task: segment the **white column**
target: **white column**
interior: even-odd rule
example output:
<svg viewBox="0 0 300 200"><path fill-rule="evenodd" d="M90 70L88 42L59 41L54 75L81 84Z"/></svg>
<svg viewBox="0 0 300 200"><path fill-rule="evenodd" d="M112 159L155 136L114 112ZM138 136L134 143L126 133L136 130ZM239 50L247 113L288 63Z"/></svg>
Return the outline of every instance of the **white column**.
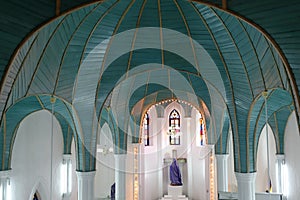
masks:
<svg viewBox="0 0 300 200"><path fill-rule="evenodd" d="M120 200L125 200L126 198L126 159L127 154L117 154L113 155L115 156L115 199Z"/></svg>
<svg viewBox="0 0 300 200"><path fill-rule="evenodd" d="M8 170L4 171L0 171L0 199L5 200L11 200L11 181L10 183L11 170Z"/></svg>
<svg viewBox="0 0 300 200"><path fill-rule="evenodd" d="M284 173L283 170L283 166L285 163L285 158L284 154L277 154L276 157L276 177L277 191L275 192L279 193L283 193L283 177Z"/></svg>
<svg viewBox="0 0 300 200"><path fill-rule="evenodd" d="M145 185L145 167L144 150L144 144L142 143L140 144L139 153L140 151L139 158L139 170L140 174L139 179L139 199L144 199L144 197L145 189L144 191Z"/></svg>
<svg viewBox="0 0 300 200"><path fill-rule="evenodd" d="M157 137L157 160L160 162L157 162L157 169L159 169L157 174L158 176L158 180L157 187L158 197L162 197L163 195L163 181L164 183L163 176L163 158L162 154L163 144L162 145L163 137L164 132L163 134L162 132L163 123L164 118L157 118L156 123L155 132L153 131L152 134L155 135L153 133L160 133L162 134L157 134L156 139ZM154 123L153 124L154 126Z"/></svg>
<svg viewBox="0 0 300 200"><path fill-rule="evenodd" d="M77 171L78 185L78 200L94 200L94 179L96 171L86 172L81 172Z"/></svg>
<svg viewBox="0 0 300 200"><path fill-rule="evenodd" d="M228 190L228 159L229 155L227 154L216 154L217 166L217 181L218 191L227 192Z"/></svg>
<svg viewBox="0 0 300 200"><path fill-rule="evenodd" d="M192 155L192 149L194 144L193 141L194 137L196 137L195 133L191 130L196 130L195 127L191 128L191 122L192 118L190 117L186 117L186 125L187 143L186 145L187 149L187 191L189 197L192 197L193 191L192 192L193 185L193 181L192 164L193 160ZM195 118L194 120L196 121Z"/></svg>
<svg viewBox="0 0 300 200"><path fill-rule="evenodd" d="M238 200L255 200L255 183L256 173L237 173L237 172L235 173L238 185Z"/></svg>

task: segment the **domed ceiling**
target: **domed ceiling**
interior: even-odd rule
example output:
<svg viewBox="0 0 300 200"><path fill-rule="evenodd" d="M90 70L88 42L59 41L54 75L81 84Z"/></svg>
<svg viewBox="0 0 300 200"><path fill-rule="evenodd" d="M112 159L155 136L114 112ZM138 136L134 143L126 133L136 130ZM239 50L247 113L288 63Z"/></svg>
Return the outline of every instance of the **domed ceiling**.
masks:
<svg viewBox="0 0 300 200"><path fill-rule="evenodd" d="M44 100L44 96L55 96L62 105L55 107L55 112L64 117L65 121L75 125L71 126L77 137L77 141L82 140L84 145L83 151L94 151L97 127L104 107L113 108L112 113L116 118L116 122L121 130L118 137L126 143L126 128L130 123L131 114L135 117L138 127L143 113L153 104L171 98L177 98L191 103L207 114L209 136L209 143L215 144L222 133L227 118L229 119L235 142L235 167L237 172L255 172L256 149L260 132L265 123L264 113L265 103L262 92L267 91L268 115L270 122L274 122L273 127L285 127L286 120L277 121L280 118L285 120L299 103L298 89L299 85L297 66L293 58L292 45L282 44L279 36L273 38L265 32L280 26L275 23L265 27L266 31L251 21L255 17L254 13L245 12L249 19L244 18L203 2L179 0L143 0L123 1L109 0L92 3L61 15L30 34L19 46L11 59L6 52L1 62L3 78L1 94L2 132L6 131L6 126L11 126L11 132L6 134L5 140L13 142L14 130L19 122L27 115L39 109L52 109ZM81 170L92 169L93 161L89 161ZM6 145L5 157L9 157L11 145ZM242 11L248 7L238 4L232 4ZM276 136L282 144L282 131ZM8 40L2 45L12 48ZM22 102L28 102L26 107L20 106ZM47 18L46 13L40 15ZM263 25L265 19L260 19ZM3 30L1 36L6 36ZM13 35L6 35L11 39ZM29 97L35 101L28 101ZM241 161L241 157L248 158ZM41 6L42 10L47 5ZM282 151L282 145L278 151Z"/></svg>

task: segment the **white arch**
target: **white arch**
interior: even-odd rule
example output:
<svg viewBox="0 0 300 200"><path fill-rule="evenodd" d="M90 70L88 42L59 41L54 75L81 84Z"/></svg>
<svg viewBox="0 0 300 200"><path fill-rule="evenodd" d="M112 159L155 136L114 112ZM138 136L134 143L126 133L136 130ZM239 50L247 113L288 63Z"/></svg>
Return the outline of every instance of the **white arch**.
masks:
<svg viewBox="0 0 300 200"><path fill-rule="evenodd" d="M38 195L39 193L41 199L43 200L47 200L48 199L47 192L45 188L46 188L45 185L46 185L44 180L41 178L39 178L39 179L35 184L31 191L29 198L29 200L32 200L33 197L36 192L38 192Z"/></svg>

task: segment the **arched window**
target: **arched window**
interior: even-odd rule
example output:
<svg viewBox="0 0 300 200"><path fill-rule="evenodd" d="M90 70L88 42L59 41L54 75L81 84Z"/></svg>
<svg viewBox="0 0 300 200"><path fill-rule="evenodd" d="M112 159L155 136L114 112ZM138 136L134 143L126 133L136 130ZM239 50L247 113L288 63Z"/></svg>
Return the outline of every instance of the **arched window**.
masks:
<svg viewBox="0 0 300 200"><path fill-rule="evenodd" d="M33 200L41 200L39 193L36 191L33 197Z"/></svg>
<svg viewBox="0 0 300 200"><path fill-rule="evenodd" d="M205 144L205 133L204 118L203 120L201 113L200 116L199 122L200 128L200 134L199 132L200 138L200 146L206 145Z"/></svg>
<svg viewBox="0 0 300 200"><path fill-rule="evenodd" d="M143 125L144 131L144 144L145 146L149 146L150 144L149 128L149 115L147 112L144 117Z"/></svg>
<svg viewBox="0 0 300 200"><path fill-rule="evenodd" d="M173 110L172 110L169 116L169 137L170 145L180 145L180 134L179 136L180 130L180 116L177 110L175 109Z"/></svg>

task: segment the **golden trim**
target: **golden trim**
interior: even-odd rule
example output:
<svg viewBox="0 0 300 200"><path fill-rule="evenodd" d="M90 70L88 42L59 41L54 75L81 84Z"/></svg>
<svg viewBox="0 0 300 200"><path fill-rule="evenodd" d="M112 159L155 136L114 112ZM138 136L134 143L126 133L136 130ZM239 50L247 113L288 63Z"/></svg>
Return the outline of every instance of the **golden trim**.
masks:
<svg viewBox="0 0 300 200"><path fill-rule="evenodd" d="M260 119L260 117L264 108L265 108L265 104L268 99L272 96L272 93L276 90L271 90L270 92L262 104L260 110L256 119L255 125L253 129L253 139L254 145L253 143L253 148L252 152L253 150L254 164L254 169L256 166L256 159L257 151L256 136L258 123ZM265 98L263 97L264 93L263 91L260 97L259 95L257 98L258 101L259 97ZM267 129L267 124L265 124L265 125ZM261 134L262 133L259 133L259 137ZM268 119L269 119L268 115L267 118Z"/></svg>
<svg viewBox="0 0 300 200"><path fill-rule="evenodd" d="M161 56L162 68L164 68L164 51L163 36L162 23L161 8L161 4L160 0L157 1L158 5L158 11L160 30L160 40Z"/></svg>
<svg viewBox="0 0 300 200"><path fill-rule="evenodd" d="M265 80L261 67L261 63L257 53L256 48L255 48L252 40L249 35L249 34L246 30L246 29L240 20L241 19L237 19L238 22L244 31L245 35L246 34L249 41L249 43L250 43L254 53L255 53L255 56L259 65L258 69L259 69L263 82L264 86L265 91L266 89L266 85Z"/></svg>
<svg viewBox="0 0 300 200"><path fill-rule="evenodd" d="M300 97L298 88L295 77L294 77L292 69L283 51L277 43L275 39L273 39L271 35L265 30L260 26L253 21L244 17L233 11L225 10L221 8L215 4L203 2L200 0L189 0L196 3L198 3L203 4L210 7L215 7L215 8L234 16L237 18L242 20L254 27L257 30L262 33L265 37L274 47L277 51L277 52L283 63L284 64L286 73L289 79L289 83L292 89L293 97L293 101L297 111L296 114L298 126L298 129L300 129L299 123L300 103Z"/></svg>
<svg viewBox="0 0 300 200"><path fill-rule="evenodd" d="M57 93L56 92L57 86L59 81L61 69L62 69L62 65L64 61L64 59L70 44L78 30L85 21L87 17L88 17L102 4L98 4L98 5L94 7L94 8L90 10L88 14L84 15L86 16L82 18L80 22L76 27L74 30L74 31L70 36L66 46L65 45L64 51L61 58L58 71L57 74L57 76L53 91L53 94Z"/></svg>
<svg viewBox="0 0 300 200"><path fill-rule="evenodd" d="M74 111L70 111L68 106L67 106L65 101L62 101L66 108L70 116L74 126L74 130L75 129L73 134L74 134L75 149L77 156L77 167L80 168L80 164L79 159L80 161L79 157L80 159L79 153L79 149L78 144L79 146L79 141L81 141L79 135L81 132L78 133L77 127L76 126L76 122L75 124L73 113L74 115L77 114L72 112ZM74 110L74 107L71 103L70 105ZM77 122L80 123L80 121Z"/></svg>
<svg viewBox="0 0 300 200"><path fill-rule="evenodd" d="M107 46L104 57L102 61L101 69L100 73L102 77L102 74L101 74L104 68L107 56L108 56L108 53L113 40L114 40L115 35L119 28L125 16L128 12L135 2L135 0L132 0L127 6L126 10L124 11L120 17L112 35ZM100 85L101 79L101 78L98 80L97 89L94 102L96 102L98 94L98 86ZM118 147L120 147L120 138L118 142ZM120 131L118 135L120 136ZM94 115L96 113L95 111Z"/></svg>
<svg viewBox="0 0 300 200"><path fill-rule="evenodd" d="M247 78L248 85L250 89L252 95L252 99L254 99L254 96L252 86L248 73L247 68L244 61L242 57L239 49L234 38L233 38L232 34L223 20L216 12L216 11L211 8L209 9L212 11L222 24L227 33L231 40L233 45L235 46L236 52L238 55L243 66L244 71ZM239 20L235 18L237 21Z"/></svg>
<svg viewBox="0 0 300 200"><path fill-rule="evenodd" d="M282 79L282 76L280 72L278 64L275 58L274 53L272 49L272 47L276 48L274 46L270 46L270 43L264 38L266 41L269 47L271 53L274 60L274 64L275 63L278 74L279 79L280 77L280 81L281 83L283 88L286 89ZM288 84L291 88L290 82L288 80ZM281 59L280 61L284 64ZM285 71L285 68L282 69ZM283 74L286 75L288 74Z"/></svg>
<svg viewBox="0 0 300 200"><path fill-rule="evenodd" d="M61 0L56 0L56 16L59 16L61 7Z"/></svg>
<svg viewBox="0 0 300 200"><path fill-rule="evenodd" d="M222 9L227 10L227 0L222 0Z"/></svg>
<svg viewBox="0 0 300 200"><path fill-rule="evenodd" d="M40 54L37 64L33 67L35 68L30 80L28 83L26 92L25 92L24 96L28 96L28 94L29 90L32 85L33 81L34 80L38 70L40 68L40 64L45 54L46 50L48 50L48 46L50 43L52 39L57 32L59 28L63 23L67 17L66 15L56 26L55 28L50 35L50 36L47 41L45 45L44 47L43 45L43 49L41 55Z"/></svg>
<svg viewBox="0 0 300 200"><path fill-rule="evenodd" d="M4 121L3 119L3 147L2 152L3 150L2 155L2 170L5 170L5 159L6 155L5 157L6 147L6 112L3 117Z"/></svg>
<svg viewBox="0 0 300 200"><path fill-rule="evenodd" d="M8 69L12 64L19 52L19 51L28 40L30 38L36 33L48 25L56 20L61 16L70 14L75 11L87 6L95 4L101 4L103 0L99 0L99 2L95 3L96 2L91 2L77 6L74 7L66 11L61 13L60 16L55 16L50 18L47 22L41 23L42 24L32 29L32 31L18 44L13 52L13 53L9 60L7 66L6 64L6 69L5 73L3 77L6 77L8 76ZM6 85L1 81L5 79L6 78L2 78L4 79L1 79L0 84L1 86ZM1 87L0 91L2 91L3 88Z"/></svg>
<svg viewBox="0 0 300 200"><path fill-rule="evenodd" d="M36 96L36 98L40 104L41 108L44 109L45 109L45 107L40 98L38 95L34 95L35 98Z"/></svg>
<svg viewBox="0 0 300 200"><path fill-rule="evenodd" d="M71 145L70 146L70 150L68 144L70 143L68 142L72 143L73 142L68 140L70 140L70 135L72 135L70 132L70 127L68 124L67 131L66 144L66 148L64 153L71 153Z"/></svg>
<svg viewBox="0 0 300 200"><path fill-rule="evenodd" d="M123 12L118 21L116 26L115 27L110 39L107 45L105 53L101 63L100 75L101 75L99 79L98 79L96 91L96 92L94 101L95 105L98 97L98 93L102 78L104 68L107 56L110 49L110 47L117 31L118 31L119 27L123 20L125 16L134 3L135 1L136 0L132 0L130 4L128 5L127 6L126 10ZM105 102L109 96L109 94L113 91L116 86L115 84L115 87L110 90L112 91L110 91L105 99L105 100L101 106L100 111L103 107ZM115 3L116 5L116 2Z"/></svg>
<svg viewBox="0 0 300 200"><path fill-rule="evenodd" d="M222 113L222 117L221 121L223 121L222 126L221 124L222 128L220 128L220 131L221 133L219 137L221 138L220 143L221 141L220 145L220 149L223 154L223 134L224 124L226 119L225 118L225 114L226 110L224 109ZM227 145L226 144L225 150L225 154L227 151ZM217 137L216 139L217 139L215 143L219 142L218 141ZM228 130L226 134L228 135ZM227 140L226 143L227 144Z"/></svg>
<svg viewBox="0 0 300 200"><path fill-rule="evenodd" d="M129 127L130 123L129 124L130 116L129 118L125 120L124 124L125 126L124 125L124 130L126 130L126 132L124 136L126 136L126 140L124 140L124 145L123 143L124 147L123 145L124 149L122 149L127 151L127 147L128 131ZM131 88L132 89L135 82L135 80L136 76L132 77L131 83L130 90L131 92ZM130 96L128 95L126 102L129 102L130 100ZM130 113L130 111L128 110L128 106L127 105L125 111L128 111L128 112L125 113ZM131 131L133 131L132 129Z"/></svg>
<svg viewBox="0 0 300 200"><path fill-rule="evenodd" d="M192 2L191 4L192 6L196 12L197 12L203 23L206 27L214 43L222 61L224 68L226 72L227 77L230 85L232 102L233 107L233 111L234 117L233 115L234 120L230 120L232 125L232 121L234 121L234 126L235 124L234 130L232 127L233 137L233 141L235 141L235 137L237 142L233 142L234 148L234 152L236 148L237 154L240 156L236 159L238 159L238 168L236 171L237 172L241 172L240 154L239 137L237 123L236 109L235 104L235 100L233 86L228 70L227 63L226 63L218 44L210 28L206 22L206 21L200 12L195 6ZM228 114L230 119L232 119L229 110Z"/></svg>
<svg viewBox="0 0 300 200"><path fill-rule="evenodd" d="M106 16L120 1L119 0L115 2L101 15L101 16L94 25L87 38L84 44L84 46L82 50L79 62L78 72L74 82L74 84L72 97L73 101L76 93L76 90L78 82L78 75L81 68L81 66L84 54L87 47L87 45L92 35L95 31L98 26ZM108 52L104 53L107 54L107 53ZM98 81L99 83L99 80Z"/></svg>
<svg viewBox="0 0 300 200"><path fill-rule="evenodd" d="M182 10L182 9L178 3L177 0L173 0L176 5L179 12L182 18L186 28L189 38L190 43L192 50L194 59L198 73L196 73L200 76L201 72L200 74L200 68L199 64L195 50L195 49L193 41L191 32L185 16Z"/></svg>
<svg viewBox="0 0 300 200"><path fill-rule="evenodd" d="M274 112L274 119L275 123L276 133L275 133L277 138L276 145L277 143L276 147L277 145L277 154L282 153L280 149L280 141L279 132L277 119L276 112ZM282 144L284 144L283 141Z"/></svg>
<svg viewBox="0 0 300 200"><path fill-rule="evenodd" d="M128 78L128 72L130 68L131 60L132 60L133 52L134 48L137 35L138 29L140 25L141 17L144 10L145 5L147 1L148 0L144 0L144 1L141 8L138 16L138 20L137 21L135 30L134 35L131 46L131 50L129 55L127 67L126 74L126 78Z"/></svg>
<svg viewBox="0 0 300 200"><path fill-rule="evenodd" d="M29 55L29 53L30 53L33 46L37 40L39 33L37 33L26 53L26 54L23 59L20 65L11 85L9 93L8 93L6 98L5 105L3 107L2 115L0 119L0 125L2 122L2 117L5 112L5 108L7 108L8 102L8 100L14 87L16 81L21 71L22 67L23 66L25 61ZM5 88L6 88L4 83L6 83L6 81L4 79L8 78L5 76L3 79L3 84L1 88L1 91ZM9 73L7 69L7 76ZM2 92L1 92L0 92L2 95L3 96ZM18 55L17 53L15 57ZM21 48L20 46L20 48L19 51ZM25 42L24 43L25 45Z"/></svg>
<svg viewBox="0 0 300 200"><path fill-rule="evenodd" d="M17 133L17 131L19 128L21 122L19 122L15 129L11 139L9 150L8 165L8 166L6 167L11 168L11 162L13 147Z"/></svg>

